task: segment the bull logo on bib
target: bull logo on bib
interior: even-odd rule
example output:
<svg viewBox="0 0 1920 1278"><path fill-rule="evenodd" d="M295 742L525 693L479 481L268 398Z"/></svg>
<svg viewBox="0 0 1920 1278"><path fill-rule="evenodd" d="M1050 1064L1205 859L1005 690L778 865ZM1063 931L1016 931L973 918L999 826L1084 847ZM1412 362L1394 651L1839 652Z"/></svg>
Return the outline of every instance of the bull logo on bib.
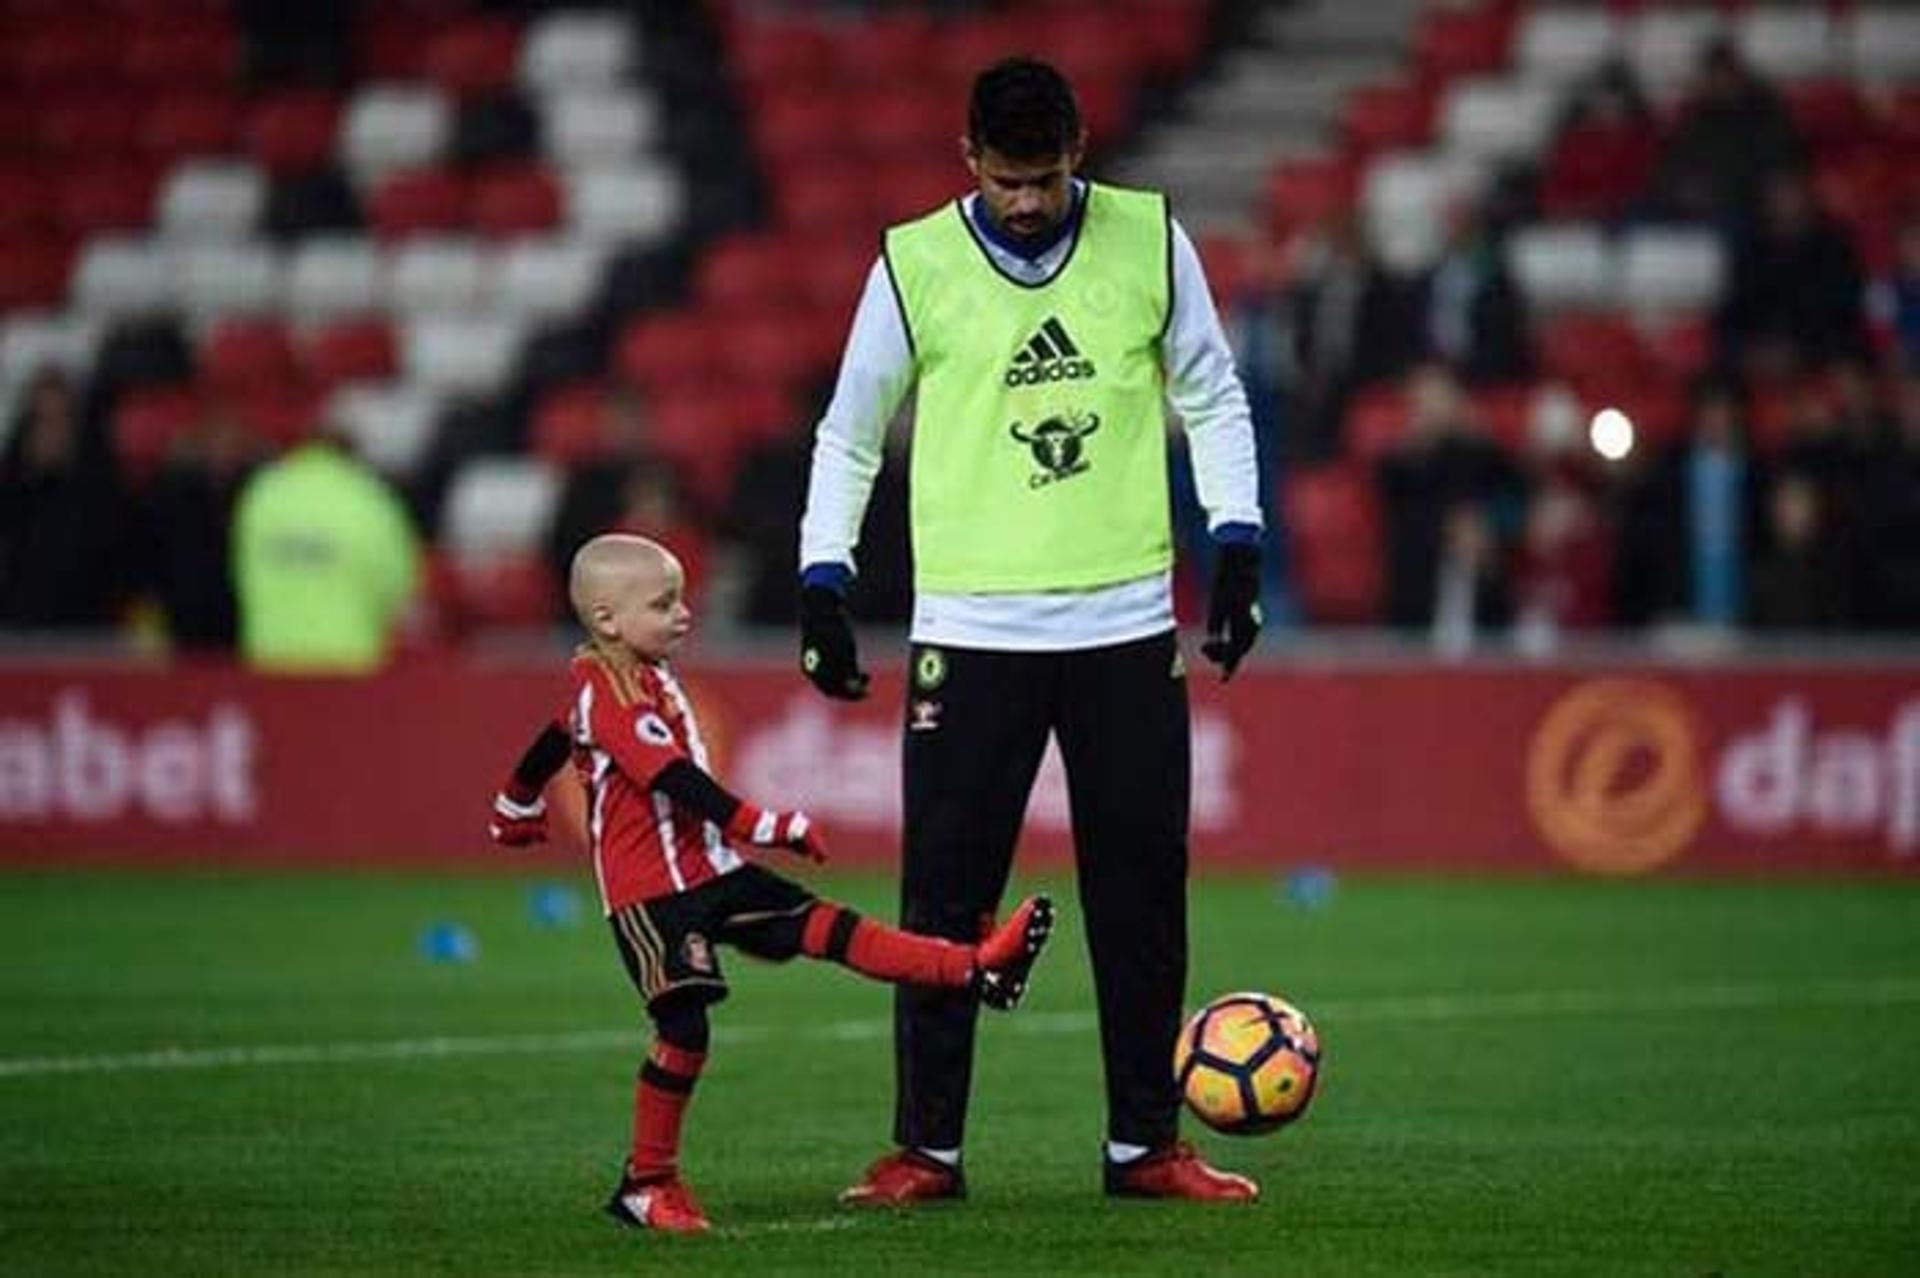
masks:
<svg viewBox="0 0 1920 1278"><path fill-rule="evenodd" d="M1094 413L1069 412L1042 421L1030 428L1017 421L1010 426L1011 437L1031 450L1038 471L1029 478L1030 488L1040 488L1086 471L1090 466L1084 455L1083 440L1099 428L1099 416Z"/></svg>

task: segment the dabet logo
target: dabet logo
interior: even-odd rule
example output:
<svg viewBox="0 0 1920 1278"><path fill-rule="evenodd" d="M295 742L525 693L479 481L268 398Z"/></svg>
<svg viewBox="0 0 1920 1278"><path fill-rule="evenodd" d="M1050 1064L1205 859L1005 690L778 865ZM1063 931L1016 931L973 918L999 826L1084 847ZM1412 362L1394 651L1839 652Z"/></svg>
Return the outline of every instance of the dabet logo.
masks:
<svg viewBox="0 0 1920 1278"><path fill-rule="evenodd" d="M1038 471L1029 478L1029 487L1037 489L1089 470L1090 464L1085 458L1082 441L1099 428L1099 415L1089 412L1068 414L1047 419L1030 428L1017 421L1010 426L1010 434L1018 442L1029 447Z"/></svg>
<svg viewBox="0 0 1920 1278"><path fill-rule="evenodd" d="M95 713L80 689L60 693L46 720L0 720L0 821L76 820L89 823L136 815L170 823L208 820L236 824L251 820L257 812L255 726L242 708L216 703L201 721L165 719L138 731Z"/></svg>
<svg viewBox="0 0 1920 1278"><path fill-rule="evenodd" d="M1904 857L1920 852L1920 700L1909 700L1896 707L1884 735L1853 728L1819 729L1807 704L1790 696L1775 703L1763 727L1736 737L1726 747L1715 784L1719 805L1729 826L1755 834L1774 835L1801 828L1829 836L1865 835L1881 831L1891 852Z"/></svg>

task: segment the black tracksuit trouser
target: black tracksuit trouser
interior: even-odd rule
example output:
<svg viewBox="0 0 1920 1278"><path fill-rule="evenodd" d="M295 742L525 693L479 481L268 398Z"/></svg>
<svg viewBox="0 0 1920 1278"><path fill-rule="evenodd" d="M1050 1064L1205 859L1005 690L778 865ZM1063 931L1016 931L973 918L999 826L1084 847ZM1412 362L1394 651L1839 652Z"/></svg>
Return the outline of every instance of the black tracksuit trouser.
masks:
<svg viewBox="0 0 1920 1278"><path fill-rule="evenodd" d="M914 646L909 674L904 733L904 839L901 926L969 942L1000 903L1029 796L1050 733L1058 741L1068 781L1079 897L1095 976L1110 1140L1158 1147L1174 1138L1179 1103L1170 1061L1180 1022L1187 961L1186 892L1190 746L1187 687L1174 633L1169 632L1140 641L1065 652L1013 652ZM977 1003L967 994L902 987L895 992L896 1140L911 1147L958 1148L962 1142L971 1074Z"/></svg>

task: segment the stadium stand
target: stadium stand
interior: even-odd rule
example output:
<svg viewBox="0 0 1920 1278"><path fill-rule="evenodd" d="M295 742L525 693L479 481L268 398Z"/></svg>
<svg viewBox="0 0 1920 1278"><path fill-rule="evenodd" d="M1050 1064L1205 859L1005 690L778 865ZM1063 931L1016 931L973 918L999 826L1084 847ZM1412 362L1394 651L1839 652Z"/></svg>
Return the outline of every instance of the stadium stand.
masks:
<svg viewBox="0 0 1920 1278"><path fill-rule="evenodd" d="M1839 376L1826 362L1761 368L1733 335L1768 314L1738 272L1752 237L1700 181L1688 139L1709 138L1695 98L1703 48L1720 39L1752 72L1743 90L1778 113L1752 135L1752 169L1720 176L1758 207L1765 173L1797 163L1883 297L1861 347L1877 421L1902 409L1892 286L1903 224L1920 206L1920 11L1870 0L1663 3L1658 0L1294 0L1123 0L850 9L726 0L686 6L417 3L370 5L329 44L262 20L249 29L219 0L184 0L165 26L127 22L132 0L0 1L0 424L41 366L69 369L131 476L147 474L197 413L229 411L270 447L331 420L398 482L449 555L437 575L448 611L489 622L544 623L555 597L542 549L574 473L611 460L659 467L707 532L738 535L761 572L791 567L733 522L754 481L816 413L879 227L955 193L965 180L951 157L969 75L1011 50L1052 56L1074 76L1094 135L1096 173L1167 186L1198 239L1223 311L1235 324L1278 323L1296 344L1299 303L1328 271L1330 227L1355 217L1364 267L1405 343L1363 374L1250 368L1250 383L1333 405L1324 430L1299 402L1274 416L1294 574L1309 620L1349 624L1380 619L1387 587L1373 466L1409 447L1407 370L1435 353L1454 363L1479 430L1531 467L1534 425L1560 397L1626 410L1649 445L1686 433L1690 387L1708 372L1740 376L1752 391L1752 436L1778 455ZM1519 371L1486 378L1459 356L1487 325L1514 334ZM1457 297L1501 298L1460 337ZM1635 464L1585 480L1603 502ZM543 478L501 488L510 465Z"/></svg>

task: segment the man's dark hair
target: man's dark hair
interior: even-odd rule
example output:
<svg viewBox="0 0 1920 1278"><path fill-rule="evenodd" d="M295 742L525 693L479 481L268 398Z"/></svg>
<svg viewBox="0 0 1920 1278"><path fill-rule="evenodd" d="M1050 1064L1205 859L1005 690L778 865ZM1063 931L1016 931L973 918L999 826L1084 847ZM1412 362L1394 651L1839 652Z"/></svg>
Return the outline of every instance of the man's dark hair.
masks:
<svg viewBox="0 0 1920 1278"><path fill-rule="evenodd" d="M978 149L991 149L1012 161L1048 161L1069 153L1079 140L1082 120L1071 86L1054 66L1034 59L1016 57L1002 60L979 74L974 81L969 108L968 137Z"/></svg>

